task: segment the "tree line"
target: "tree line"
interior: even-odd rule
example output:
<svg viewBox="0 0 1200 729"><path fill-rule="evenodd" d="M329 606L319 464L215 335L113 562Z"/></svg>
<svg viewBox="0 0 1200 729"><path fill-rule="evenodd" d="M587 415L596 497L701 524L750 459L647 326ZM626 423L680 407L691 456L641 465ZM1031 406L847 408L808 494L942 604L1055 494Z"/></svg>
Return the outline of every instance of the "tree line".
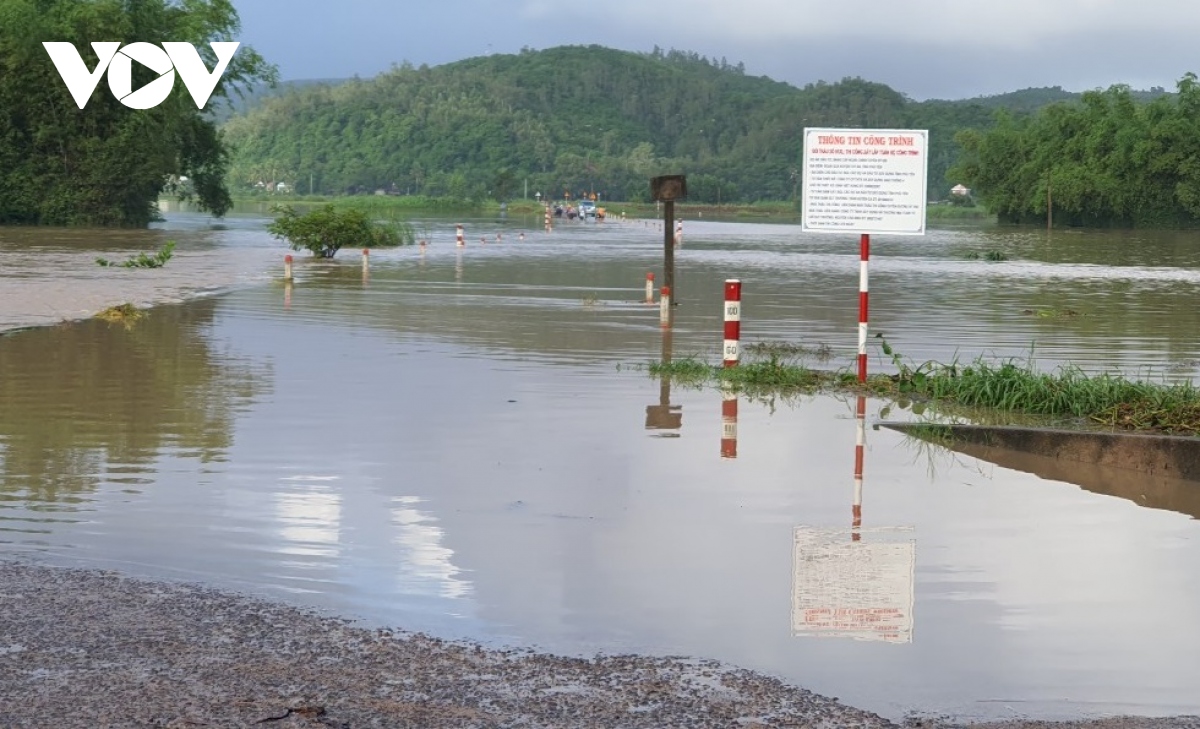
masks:
<svg viewBox="0 0 1200 729"><path fill-rule="evenodd" d="M854 78L799 88L763 77L746 76L744 66L676 50L634 53L593 46L572 46L469 59L437 67L400 65L372 79L294 87L230 118L223 127L233 152L230 187L245 191L283 184L289 191L329 195L383 190L400 194L503 199L541 192L554 197L595 192L605 199L646 200L650 176L668 172L688 174L690 200L708 203L795 199L802 163L801 137L806 125L931 129L930 189L948 192L945 171L955 159L954 133L965 127L990 125L992 110L977 102L915 102L885 85Z"/></svg>
<svg viewBox="0 0 1200 729"><path fill-rule="evenodd" d="M0 223L143 226L155 217L157 197L165 191L190 197L218 216L230 208L233 195L267 189L333 195L376 192L470 199L597 194L601 199L646 201L650 176L666 173L688 174L690 200L706 204L798 199L804 127L914 128L930 130L929 190L943 197L956 182L972 186L1004 221L1025 222L1043 218L1048 208L1063 225L1167 225L1189 223L1200 217L1200 127L1195 76L1187 75L1173 94L1158 88L1139 93L1122 86L1076 95L1056 87L961 101L915 101L885 85L854 78L799 87L747 74L743 65L676 50L633 53L589 45L474 58L433 68L404 63L371 79L290 84L285 91L270 91L276 71L248 46L240 48L204 111L197 110L181 83L164 103L148 111L125 108L101 82L84 110L78 109L41 44L42 39L71 40L91 68L98 62L89 45L96 37L123 42L185 40L197 46L212 67L208 41L235 40L240 26L231 0L0 0ZM136 68L134 88L150 80L147 69ZM252 91L250 102L236 103L237 90Z"/></svg>
<svg viewBox="0 0 1200 729"><path fill-rule="evenodd" d="M1001 113L996 124L988 130L965 130L956 135L963 154L951 172L978 191L1002 221L1077 226L1154 227L1193 226L1200 221L1200 88L1195 74L1188 73L1178 82L1176 94L1157 93L1147 102L1139 102L1138 94L1122 84L1083 94L1079 103L1056 103L1043 108L1035 115L1019 117Z"/></svg>

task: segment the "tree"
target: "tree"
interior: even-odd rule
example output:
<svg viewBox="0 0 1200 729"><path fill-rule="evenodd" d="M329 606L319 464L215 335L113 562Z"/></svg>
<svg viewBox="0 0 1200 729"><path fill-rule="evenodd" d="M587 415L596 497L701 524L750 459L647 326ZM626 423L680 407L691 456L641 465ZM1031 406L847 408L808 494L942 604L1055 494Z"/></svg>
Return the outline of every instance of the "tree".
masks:
<svg viewBox="0 0 1200 729"><path fill-rule="evenodd" d="M209 42L235 40L241 24L230 0L0 0L0 223L65 224L144 226L157 215L156 198L170 177L188 177L192 184L185 194L193 196L201 208L221 216L233 205L224 181L230 158L209 110L249 83L274 82L277 71L249 46L240 47L216 87L206 110L197 109L187 89L178 81L170 96L154 109L136 110L122 106L102 81L84 109L77 107L41 43L48 39L73 42L90 70L99 63L90 45L92 41L149 42L183 41L193 43L210 69L217 63ZM134 65L134 89L153 79L150 70Z"/></svg>
<svg viewBox="0 0 1200 729"><path fill-rule="evenodd" d="M393 247L412 243L414 236L410 225L397 221L382 223L373 222L363 210L357 208L339 209L330 204L301 215L290 206L276 206L273 211L281 216L268 226L268 231L277 238L287 240L293 250L308 250L318 257L331 258L344 246L361 246L365 248Z"/></svg>

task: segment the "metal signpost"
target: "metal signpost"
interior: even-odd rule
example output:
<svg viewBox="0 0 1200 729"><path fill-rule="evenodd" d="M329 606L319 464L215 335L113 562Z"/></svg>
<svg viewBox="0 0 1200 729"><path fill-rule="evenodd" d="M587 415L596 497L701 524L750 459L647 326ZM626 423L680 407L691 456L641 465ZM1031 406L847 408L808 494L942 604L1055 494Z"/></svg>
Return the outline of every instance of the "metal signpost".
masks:
<svg viewBox="0 0 1200 729"><path fill-rule="evenodd" d="M927 190L928 130L825 129L809 128L804 133L802 228L804 232L860 234L860 274L858 380L866 381L866 343L868 327L868 265L871 234L925 235Z"/></svg>
<svg viewBox="0 0 1200 729"><path fill-rule="evenodd" d="M686 198L687 192L685 175L669 175L651 178L651 190L653 199L664 204L664 277L663 286L674 294L676 290L674 276L674 202ZM675 302L679 298L675 293Z"/></svg>

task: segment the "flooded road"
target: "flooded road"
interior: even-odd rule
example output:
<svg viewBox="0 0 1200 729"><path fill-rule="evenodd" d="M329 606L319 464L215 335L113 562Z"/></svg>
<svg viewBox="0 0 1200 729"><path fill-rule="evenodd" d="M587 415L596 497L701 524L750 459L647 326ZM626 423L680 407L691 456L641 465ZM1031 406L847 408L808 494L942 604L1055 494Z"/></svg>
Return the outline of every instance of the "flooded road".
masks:
<svg viewBox="0 0 1200 729"><path fill-rule="evenodd" d="M640 222L561 225L548 237L520 221L468 221L467 248L453 248L453 224L429 221L434 243L423 257L415 248L374 252L365 276L356 250L329 262L298 261L293 287L275 281L284 249L251 217L214 231L197 216L171 216L159 232L115 233L105 248L53 231L0 231L0 320L11 326L41 323L13 290L56 279L58 260L74 261L79 302L105 299L113 272L87 262L180 240L178 257L161 270L132 270L114 295L165 301L210 288L223 294L160 307L129 327L93 320L0 336L0 553L213 584L409 629L564 652L643 652L711 657L765 672L893 718L915 711L998 718L1200 713L1200 626L1200 524L1192 516L989 463L884 430L868 430L862 494L854 493L855 402L832 395L736 405L736 458L728 458L729 410L719 391L665 387L636 368L664 352L657 308L641 302L645 271L659 271L662 233ZM1026 356L1141 374L1195 375L1200 351L1189 294L1199 281L1200 247L1190 234L1043 233L973 228L874 241L871 325L911 359ZM672 356L719 357L722 280L743 279L743 338L830 345L830 367L849 366L856 341L857 241L800 235L797 227L688 221L677 263L679 310L670 343ZM647 428L665 400L679 427ZM1007 252L1008 262L967 260L992 249ZM855 499L862 501L859 540L851 532ZM868 401L868 423L888 403ZM872 370L889 366L876 351Z"/></svg>

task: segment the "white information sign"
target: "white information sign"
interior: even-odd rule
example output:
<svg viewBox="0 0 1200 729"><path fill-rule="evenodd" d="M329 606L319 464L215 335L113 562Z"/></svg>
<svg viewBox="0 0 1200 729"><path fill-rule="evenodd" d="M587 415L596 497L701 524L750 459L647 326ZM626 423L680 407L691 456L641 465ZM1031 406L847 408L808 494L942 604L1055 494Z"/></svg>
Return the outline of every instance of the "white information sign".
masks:
<svg viewBox="0 0 1200 729"><path fill-rule="evenodd" d="M927 192L928 130L815 129L808 128L804 136L802 227L805 232L865 233L871 234L921 235L925 233Z"/></svg>
<svg viewBox="0 0 1200 729"><path fill-rule="evenodd" d="M912 642L915 572L915 542L912 528L882 528L854 531L842 529L826 530L797 527L794 532L794 573L792 603L792 629L795 636L815 636L904 643Z"/></svg>

